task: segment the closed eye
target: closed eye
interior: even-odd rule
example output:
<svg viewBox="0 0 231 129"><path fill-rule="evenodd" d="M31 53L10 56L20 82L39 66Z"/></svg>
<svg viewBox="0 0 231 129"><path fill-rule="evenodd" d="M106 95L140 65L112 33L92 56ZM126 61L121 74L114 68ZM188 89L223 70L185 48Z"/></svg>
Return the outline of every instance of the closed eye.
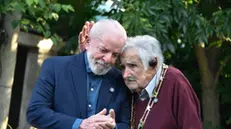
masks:
<svg viewBox="0 0 231 129"><path fill-rule="evenodd" d="M108 50L104 48L99 48L99 51L103 53L109 52L108 51Z"/></svg>
<svg viewBox="0 0 231 129"><path fill-rule="evenodd" d="M128 63L130 64L127 64L129 68L133 68L137 67L137 65L132 63Z"/></svg>
<svg viewBox="0 0 231 129"><path fill-rule="evenodd" d="M120 54L114 53L113 52L113 57L117 58L119 55Z"/></svg>

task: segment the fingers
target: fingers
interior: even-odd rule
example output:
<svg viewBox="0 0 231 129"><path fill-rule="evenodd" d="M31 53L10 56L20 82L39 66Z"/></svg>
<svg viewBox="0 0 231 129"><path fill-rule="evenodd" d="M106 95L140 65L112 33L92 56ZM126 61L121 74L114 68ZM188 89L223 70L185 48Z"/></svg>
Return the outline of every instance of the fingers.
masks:
<svg viewBox="0 0 231 129"><path fill-rule="evenodd" d="M110 117L114 119L115 119L115 113L113 109L110 109L109 114Z"/></svg>
<svg viewBox="0 0 231 129"><path fill-rule="evenodd" d="M84 29L84 33L85 35L89 34L89 30L90 24L87 20L87 22L85 22Z"/></svg>
<svg viewBox="0 0 231 129"><path fill-rule="evenodd" d="M107 123L105 121L104 123L100 123L99 126L104 129L115 129L111 127L113 126L107 126Z"/></svg>
<svg viewBox="0 0 231 129"><path fill-rule="evenodd" d="M113 122L112 118L111 118L107 116L100 115L97 115L93 116L90 120L90 122Z"/></svg>
<svg viewBox="0 0 231 129"><path fill-rule="evenodd" d="M85 22L85 25L84 25L82 30L83 34L83 36L88 36L92 27L93 27L94 23L94 21L88 22L89 21Z"/></svg>
<svg viewBox="0 0 231 129"><path fill-rule="evenodd" d="M115 127L115 122L111 123L112 122L98 122L93 126L98 127L100 127L104 129L114 129Z"/></svg>
<svg viewBox="0 0 231 129"><path fill-rule="evenodd" d="M88 35L90 33L90 29L93 27L94 23L94 21L91 21L89 25L88 31Z"/></svg>
<svg viewBox="0 0 231 129"><path fill-rule="evenodd" d="M106 115L107 111L108 110L104 108L104 109L95 115L92 116L88 118L89 124L88 122L88 127L95 127L95 129L114 129L116 125L115 120L115 113L113 109L110 110L108 115Z"/></svg>
<svg viewBox="0 0 231 129"><path fill-rule="evenodd" d="M106 115L107 109L104 108L102 111L95 115Z"/></svg>
<svg viewBox="0 0 231 129"><path fill-rule="evenodd" d="M89 23L88 21L86 22L85 23L85 24L83 28L83 32L84 36L87 36L89 33L92 26L93 26L92 21Z"/></svg>
<svg viewBox="0 0 231 129"><path fill-rule="evenodd" d="M79 129L96 129L93 123L91 123L89 119L84 119L81 123L79 127Z"/></svg>
<svg viewBox="0 0 231 129"><path fill-rule="evenodd" d="M83 33L81 31L79 34L78 40L79 38L79 43L83 43L80 41L83 41Z"/></svg>
<svg viewBox="0 0 231 129"><path fill-rule="evenodd" d="M115 122L113 123L106 123L105 126L110 129L114 129L116 125Z"/></svg>
<svg viewBox="0 0 231 129"><path fill-rule="evenodd" d="M111 122L106 123L105 126L109 128L110 129L114 129L116 125L115 120L115 111L112 109L110 109L108 116L114 120Z"/></svg>

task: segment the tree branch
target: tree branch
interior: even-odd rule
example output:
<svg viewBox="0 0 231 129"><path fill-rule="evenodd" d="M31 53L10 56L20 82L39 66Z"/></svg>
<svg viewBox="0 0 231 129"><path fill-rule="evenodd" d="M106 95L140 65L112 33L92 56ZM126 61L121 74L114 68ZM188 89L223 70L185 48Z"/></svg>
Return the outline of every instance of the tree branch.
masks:
<svg viewBox="0 0 231 129"><path fill-rule="evenodd" d="M209 67L208 58L206 57L205 48L203 47L203 43L199 44L198 44L194 46L195 48L195 52L197 59L197 61L198 63L202 81L202 87L205 88L211 88L213 80L211 71L210 71Z"/></svg>
<svg viewBox="0 0 231 129"><path fill-rule="evenodd" d="M229 57L228 55L225 59L223 64L221 64L217 72L213 83L213 87L215 87L218 81L220 75L226 63L231 59L231 54Z"/></svg>

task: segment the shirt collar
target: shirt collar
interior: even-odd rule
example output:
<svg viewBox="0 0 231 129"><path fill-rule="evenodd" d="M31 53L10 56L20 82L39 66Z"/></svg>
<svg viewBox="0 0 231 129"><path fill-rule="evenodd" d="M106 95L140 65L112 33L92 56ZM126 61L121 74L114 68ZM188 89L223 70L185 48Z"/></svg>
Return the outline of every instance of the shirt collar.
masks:
<svg viewBox="0 0 231 129"><path fill-rule="evenodd" d="M146 88L142 90L140 95L141 97L141 95L146 93L147 94L148 92L148 95L145 95L145 98L141 98L139 99L144 100L148 97L151 98L152 97L152 93L154 89L158 83L161 75L162 67L160 67L157 72L156 74L149 83Z"/></svg>
<svg viewBox="0 0 231 129"><path fill-rule="evenodd" d="M86 70L88 73L92 73L92 71L90 67L89 66L88 57L87 56L87 52L85 50L84 54L84 58L86 66Z"/></svg>

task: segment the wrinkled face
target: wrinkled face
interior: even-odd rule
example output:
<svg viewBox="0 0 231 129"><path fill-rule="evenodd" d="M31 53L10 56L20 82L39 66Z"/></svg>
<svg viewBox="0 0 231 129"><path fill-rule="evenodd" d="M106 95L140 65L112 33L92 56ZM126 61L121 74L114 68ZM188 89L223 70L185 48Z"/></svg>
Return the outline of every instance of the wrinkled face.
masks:
<svg viewBox="0 0 231 129"><path fill-rule="evenodd" d="M102 36L104 37L100 38L95 37L91 38L89 43L86 46L87 53L88 57L89 65L90 67L93 72L94 73L98 75L103 75L107 73L112 67L115 63L118 57L125 42L125 39L116 37L117 36Z"/></svg>
<svg viewBox="0 0 231 129"><path fill-rule="evenodd" d="M146 71L145 69L142 62L136 53L136 50L132 48L130 48L126 50L121 54L121 66L123 74L123 76L125 83L129 89L133 92L135 92L140 93L142 89L143 89L146 87L153 77L155 73L155 69L148 68Z"/></svg>

